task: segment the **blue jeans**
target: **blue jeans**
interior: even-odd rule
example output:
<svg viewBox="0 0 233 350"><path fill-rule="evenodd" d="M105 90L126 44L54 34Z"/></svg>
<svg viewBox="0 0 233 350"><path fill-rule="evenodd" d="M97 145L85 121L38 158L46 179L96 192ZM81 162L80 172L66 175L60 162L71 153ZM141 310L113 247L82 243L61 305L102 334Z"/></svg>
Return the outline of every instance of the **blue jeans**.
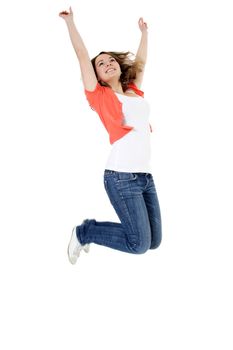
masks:
<svg viewBox="0 0 233 350"><path fill-rule="evenodd" d="M149 249L155 249L161 244L161 220L160 209L156 191L152 175L148 173L136 173L118 172L110 170L105 170L104 175L104 183L106 191L113 206L120 220L120 223L108 222L98 222L93 219L88 219L83 221L82 225L77 226L76 234L81 244L94 243L105 246L125 252L137 254L145 253Z"/></svg>

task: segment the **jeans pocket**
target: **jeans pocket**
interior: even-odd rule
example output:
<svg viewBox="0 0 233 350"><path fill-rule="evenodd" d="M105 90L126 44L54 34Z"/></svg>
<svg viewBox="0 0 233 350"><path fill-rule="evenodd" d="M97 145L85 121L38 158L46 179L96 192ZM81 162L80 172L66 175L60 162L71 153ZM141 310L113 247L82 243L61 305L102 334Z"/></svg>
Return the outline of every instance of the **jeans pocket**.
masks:
<svg viewBox="0 0 233 350"><path fill-rule="evenodd" d="M122 172L117 172L117 181L118 183L126 181L133 181L137 179L137 175L136 173Z"/></svg>

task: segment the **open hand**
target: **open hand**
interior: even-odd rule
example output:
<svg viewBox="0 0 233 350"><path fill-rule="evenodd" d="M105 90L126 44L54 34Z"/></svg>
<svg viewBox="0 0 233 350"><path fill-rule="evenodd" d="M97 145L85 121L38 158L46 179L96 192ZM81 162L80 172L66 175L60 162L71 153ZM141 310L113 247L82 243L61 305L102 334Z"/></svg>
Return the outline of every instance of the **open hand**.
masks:
<svg viewBox="0 0 233 350"><path fill-rule="evenodd" d="M146 21L145 23L142 17L140 17L138 22L139 28L141 31L141 32L146 31L147 31L148 27Z"/></svg>

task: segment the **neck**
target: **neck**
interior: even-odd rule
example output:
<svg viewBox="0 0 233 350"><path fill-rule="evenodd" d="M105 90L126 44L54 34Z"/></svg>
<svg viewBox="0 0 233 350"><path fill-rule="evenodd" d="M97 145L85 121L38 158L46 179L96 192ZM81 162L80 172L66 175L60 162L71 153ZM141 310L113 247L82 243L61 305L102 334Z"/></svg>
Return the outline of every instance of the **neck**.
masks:
<svg viewBox="0 0 233 350"><path fill-rule="evenodd" d="M118 82L109 82L107 83L111 86L112 90L113 90L118 93L123 93L123 91L122 86L120 81L116 81Z"/></svg>

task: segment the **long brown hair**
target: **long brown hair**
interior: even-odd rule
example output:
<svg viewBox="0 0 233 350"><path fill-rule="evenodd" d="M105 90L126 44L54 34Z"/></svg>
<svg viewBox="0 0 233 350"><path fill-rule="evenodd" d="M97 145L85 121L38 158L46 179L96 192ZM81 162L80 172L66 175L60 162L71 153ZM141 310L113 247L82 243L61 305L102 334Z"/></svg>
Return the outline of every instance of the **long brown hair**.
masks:
<svg viewBox="0 0 233 350"><path fill-rule="evenodd" d="M99 55L103 54L107 54L113 57L118 63L120 65L121 71L120 81L122 86L123 91L125 91L130 83L131 83L136 79L137 75L137 73L141 72L143 68L143 62L135 59L133 54L129 51L125 52L116 52L108 51L110 52L102 51L96 56L91 60L97 79L98 79L95 64L96 59ZM100 85L110 87L110 85L102 81L99 81Z"/></svg>

